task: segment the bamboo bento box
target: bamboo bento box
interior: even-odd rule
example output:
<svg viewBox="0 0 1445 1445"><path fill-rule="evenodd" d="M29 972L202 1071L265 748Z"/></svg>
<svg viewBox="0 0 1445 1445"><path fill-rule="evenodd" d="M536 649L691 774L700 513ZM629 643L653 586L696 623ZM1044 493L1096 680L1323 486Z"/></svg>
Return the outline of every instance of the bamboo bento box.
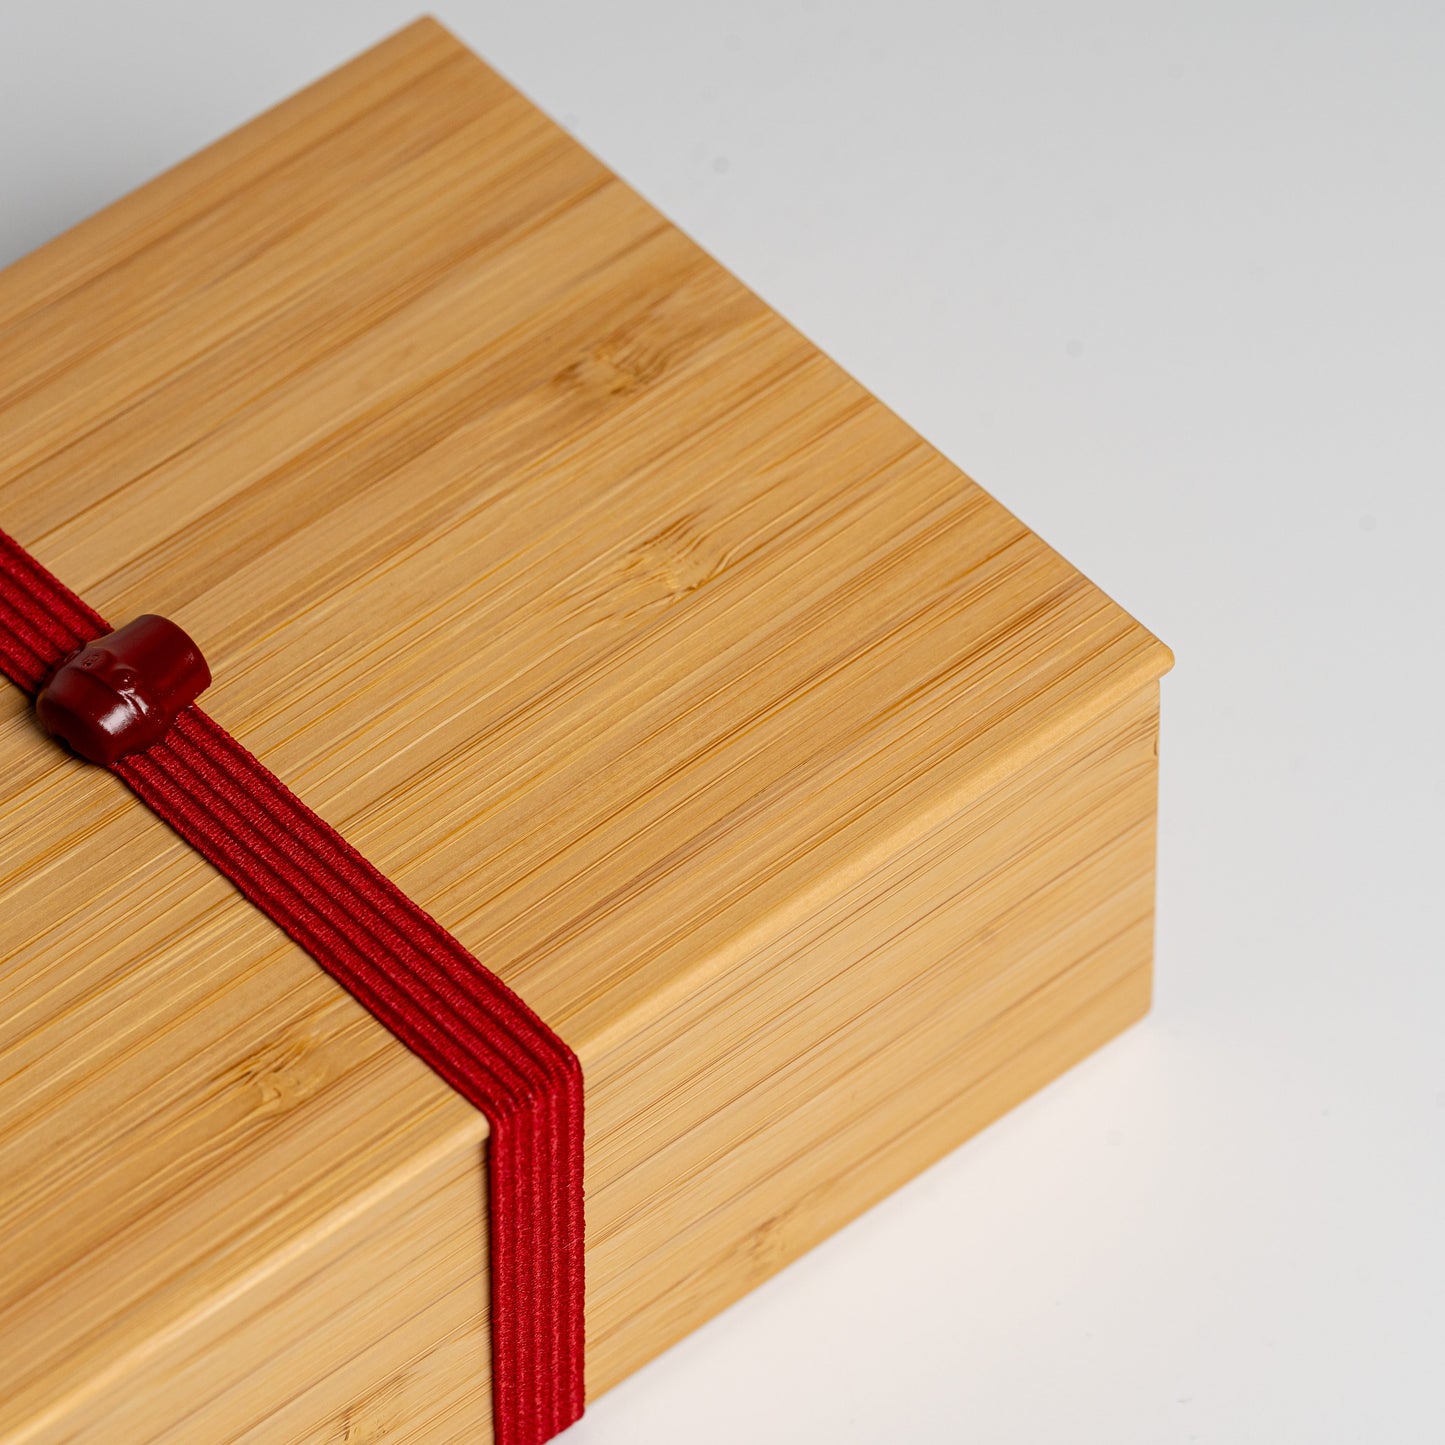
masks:
<svg viewBox="0 0 1445 1445"><path fill-rule="evenodd" d="M207 709L528 1001L581 1057L587 1090L587 1395L594 1398L1147 1011L1150 998L1158 680L1171 658L1152 636L435 24L422 21L0 275L0 524L107 616L165 612L203 642L215 677ZM47 744L17 688L0 690L0 1442L471 1441L489 1438L485 1121L111 777Z"/></svg>

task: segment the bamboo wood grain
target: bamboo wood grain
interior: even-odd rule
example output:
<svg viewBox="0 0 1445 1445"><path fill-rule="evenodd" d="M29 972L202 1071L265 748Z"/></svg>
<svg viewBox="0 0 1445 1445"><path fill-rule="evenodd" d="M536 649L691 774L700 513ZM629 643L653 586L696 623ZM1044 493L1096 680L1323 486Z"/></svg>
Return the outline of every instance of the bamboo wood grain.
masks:
<svg viewBox="0 0 1445 1445"><path fill-rule="evenodd" d="M589 1077L589 1388L602 1390L1138 1016L1148 1004L1158 678L1165 648L442 31L424 21L0 275L0 523L113 619L165 611L202 639L217 679L209 709L560 1028ZM477 1171L486 1126L114 782L47 746L13 689L0 695L0 1385L0 1440L476 1440L487 1421L483 1198Z"/></svg>

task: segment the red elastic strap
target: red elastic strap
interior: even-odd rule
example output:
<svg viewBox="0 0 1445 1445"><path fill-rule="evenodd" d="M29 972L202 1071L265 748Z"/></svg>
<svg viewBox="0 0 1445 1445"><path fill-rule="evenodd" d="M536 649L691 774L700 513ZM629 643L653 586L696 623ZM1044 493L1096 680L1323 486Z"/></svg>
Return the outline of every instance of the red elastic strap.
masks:
<svg viewBox="0 0 1445 1445"><path fill-rule="evenodd" d="M582 1415L584 1400L583 1080L576 1055L511 989L365 859L199 707L185 708L166 740L112 766L139 798L227 877L397 1037L485 1115L490 1125L489 1176L494 1429L497 1445L541 1445ZM60 583L18 544L0 531L0 671L33 696L66 657L110 628L108 623Z"/></svg>

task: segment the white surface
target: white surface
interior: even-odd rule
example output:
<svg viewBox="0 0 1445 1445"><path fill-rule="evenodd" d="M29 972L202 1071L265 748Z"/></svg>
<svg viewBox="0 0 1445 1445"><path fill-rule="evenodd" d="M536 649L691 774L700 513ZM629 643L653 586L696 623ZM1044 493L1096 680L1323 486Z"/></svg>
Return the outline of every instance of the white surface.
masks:
<svg viewBox="0 0 1445 1445"><path fill-rule="evenodd" d="M1445 435L1445 8L1436 3L858 3L534 3L436 5L441 18L1172 645L1180 663L1166 683L1157 1007L1151 1019L599 1403L570 1438L582 1445L836 1442L1151 1445L1191 1442L1425 1442L1445 1438L1437 1385L1445 1336L1445 951L1440 913L1445 772L1441 760ZM5 4L0 9L0 260L13 258L411 18L407 3Z"/></svg>

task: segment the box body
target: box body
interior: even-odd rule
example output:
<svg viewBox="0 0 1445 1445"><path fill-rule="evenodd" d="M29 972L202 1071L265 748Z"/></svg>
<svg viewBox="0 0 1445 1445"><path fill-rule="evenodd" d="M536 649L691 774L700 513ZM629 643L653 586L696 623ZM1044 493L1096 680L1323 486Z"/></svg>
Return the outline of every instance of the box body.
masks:
<svg viewBox="0 0 1445 1445"><path fill-rule="evenodd" d="M588 1393L599 1393L1146 1011L1149 996L1158 679L1169 659L1161 645L441 30L424 21L1 275L0 523L112 619L162 611L202 641L217 679L208 709L537 1008L580 1054L588 1082ZM47 748L17 692L0 695L0 1157L2 1441L480 1439L489 1427L483 1122L112 780Z"/></svg>

